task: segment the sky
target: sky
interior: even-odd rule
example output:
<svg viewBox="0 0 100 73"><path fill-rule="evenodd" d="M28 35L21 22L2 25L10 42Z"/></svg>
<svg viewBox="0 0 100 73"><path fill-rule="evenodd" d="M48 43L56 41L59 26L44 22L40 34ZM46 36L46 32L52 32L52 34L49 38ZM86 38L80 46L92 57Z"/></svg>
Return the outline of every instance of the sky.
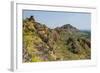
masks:
<svg viewBox="0 0 100 73"><path fill-rule="evenodd" d="M28 18L26 17L34 16L35 20L40 23L44 24L50 28L54 28L62 26L66 24L70 24L75 27L81 30L91 30L91 14L89 13L75 12L69 12L55 11L43 11L29 10L23 10L23 19Z"/></svg>

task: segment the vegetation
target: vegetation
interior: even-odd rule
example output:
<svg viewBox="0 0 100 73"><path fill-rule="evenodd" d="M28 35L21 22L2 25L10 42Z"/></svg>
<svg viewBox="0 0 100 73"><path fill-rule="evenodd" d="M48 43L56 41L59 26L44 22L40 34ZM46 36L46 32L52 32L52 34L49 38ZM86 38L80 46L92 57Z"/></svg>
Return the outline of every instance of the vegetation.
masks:
<svg viewBox="0 0 100 73"><path fill-rule="evenodd" d="M37 62L50 61L67 60L75 60L86 59L90 59L91 57L91 37L90 37L91 35L89 31L81 31L74 27L70 24L66 24L60 27L59 27L52 29L48 28L45 24L43 24L36 22L33 16L29 17L31 18L25 18L27 19L23 20L23 62Z"/></svg>

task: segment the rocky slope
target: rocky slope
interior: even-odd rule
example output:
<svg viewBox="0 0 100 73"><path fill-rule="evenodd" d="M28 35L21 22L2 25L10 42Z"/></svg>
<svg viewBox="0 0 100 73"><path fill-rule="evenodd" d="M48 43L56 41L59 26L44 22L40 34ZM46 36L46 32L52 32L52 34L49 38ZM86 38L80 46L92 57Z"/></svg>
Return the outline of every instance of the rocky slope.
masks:
<svg viewBox="0 0 100 73"><path fill-rule="evenodd" d="M23 62L40 62L49 61L66 60L75 60L86 59L90 59L91 57L91 42L90 37L87 37L91 35L85 32L83 32L74 27L70 24L66 24L60 27L57 27L53 29L48 28L47 26L36 21L35 20L33 16L29 17L31 18L27 18L23 20Z"/></svg>

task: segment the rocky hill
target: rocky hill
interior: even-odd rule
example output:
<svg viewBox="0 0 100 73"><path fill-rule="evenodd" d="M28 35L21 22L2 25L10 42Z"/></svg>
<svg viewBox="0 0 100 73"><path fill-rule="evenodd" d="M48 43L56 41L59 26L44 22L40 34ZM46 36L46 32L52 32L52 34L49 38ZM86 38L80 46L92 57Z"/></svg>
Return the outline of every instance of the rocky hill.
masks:
<svg viewBox="0 0 100 73"><path fill-rule="evenodd" d="M57 28L52 29L43 24L40 23L35 20L34 16L29 17L31 18L27 18L23 20L23 62L38 62L51 61L68 60L75 60L86 59L90 59L91 57L91 44L90 40L91 42L90 34L85 32L81 31L78 29L74 27L70 24L66 24L60 27L55 27Z"/></svg>

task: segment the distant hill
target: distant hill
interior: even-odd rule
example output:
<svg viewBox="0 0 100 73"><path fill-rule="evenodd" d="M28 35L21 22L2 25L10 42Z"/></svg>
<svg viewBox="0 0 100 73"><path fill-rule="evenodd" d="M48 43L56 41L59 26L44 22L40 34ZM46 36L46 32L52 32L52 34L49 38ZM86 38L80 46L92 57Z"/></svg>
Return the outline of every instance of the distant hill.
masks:
<svg viewBox="0 0 100 73"><path fill-rule="evenodd" d="M75 27L74 27L70 24L66 24L60 27L55 27L57 28L52 29L46 26L46 24L42 24L36 21L34 17L34 16L29 17L31 18L27 18L23 20L23 62L38 62L51 61L68 60L75 60L86 59L90 59L91 57L91 40L90 36L91 36L90 32L88 33L85 31L81 31Z"/></svg>

